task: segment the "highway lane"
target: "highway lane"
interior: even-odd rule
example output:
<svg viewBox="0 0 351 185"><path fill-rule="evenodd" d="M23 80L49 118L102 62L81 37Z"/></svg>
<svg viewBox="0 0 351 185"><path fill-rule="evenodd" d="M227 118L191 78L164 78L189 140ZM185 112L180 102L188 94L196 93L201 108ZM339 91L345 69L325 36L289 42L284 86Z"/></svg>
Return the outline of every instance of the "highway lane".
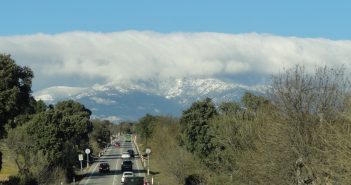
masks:
<svg viewBox="0 0 351 185"><path fill-rule="evenodd" d="M91 166L89 174L85 178L80 181L79 185L121 185L121 178L122 174L121 169L121 162L122 164L121 154L129 149L133 149L137 154L134 144L131 142L126 142L123 136L120 140L121 146L118 148L112 146L108 148L104 155ZM136 176L145 176L145 171L143 168L140 158L136 157L135 159L131 159L133 162L133 171ZM99 167L100 162L107 162L110 164L110 168L111 172L109 173L99 173Z"/></svg>

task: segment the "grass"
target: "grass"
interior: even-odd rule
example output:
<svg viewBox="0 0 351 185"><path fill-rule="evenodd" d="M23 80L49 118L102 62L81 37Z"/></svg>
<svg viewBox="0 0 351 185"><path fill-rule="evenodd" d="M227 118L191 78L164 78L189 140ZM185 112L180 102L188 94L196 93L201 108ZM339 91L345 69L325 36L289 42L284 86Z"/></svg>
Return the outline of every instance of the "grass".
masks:
<svg viewBox="0 0 351 185"><path fill-rule="evenodd" d="M11 155L9 149L3 141L0 141L0 151L2 151L3 155L3 161L2 168L0 172L0 182L3 181L7 180L9 176L16 175L18 172L18 170L14 160L11 157Z"/></svg>
<svg viewBox="0 0 351 185"><path fill-rule="evenodd" d="M160 167L158 161L157 163L157 159L150 157L150 183L151 181L151 176L155 177L154 178L154 184L158 185L159 183L160 185L162 184L169 181L169 176L163 172L162 171L162 167Z"/></svg>

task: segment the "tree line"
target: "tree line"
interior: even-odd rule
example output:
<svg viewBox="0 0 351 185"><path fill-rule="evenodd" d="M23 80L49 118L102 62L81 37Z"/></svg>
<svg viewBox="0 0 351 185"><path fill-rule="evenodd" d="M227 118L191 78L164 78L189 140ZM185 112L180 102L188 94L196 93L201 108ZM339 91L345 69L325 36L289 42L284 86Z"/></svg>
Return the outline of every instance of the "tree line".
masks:
<svg viewBox="0 0 351 185"><path fill-rule="evenodd" d="M53 184L62 179L70 179L77 164L76 156L86 147L92 148L95 152L104 147L112 134L117 132L136 133L142 152L147 147L151 148L151 172L161 184L176 185L214 184L212 185L239 184L348 184L351 180L350 148L351 144L351 118L350 83L344 67L337 68L317 67L312 71L302 66L295 66L273 76L264 96L246 92L239 102L223 102L217 106L209 97L195 102L178 117L146 115L135 122L124 122L118 125L102 120L90 120L91 112L83 104L70 100L59 102L55 105L46 105L41 101L36 101L31 95L31 86L34 75L30 68L18 66L10 56L0 54L0 136L6 143L13 154L13 158L19 171L18 175L10 178L11 184Z"/></svg>
<svg viewBox="0 0 351 185"><path fill-rule="evenodd" d="M18 171L18 175L10 177L9 181L3 184L24 184L28 185L43 184L56 184L63 181L71 181L74 175L75 166L79 166L78 153L84 153L84 148L91 148L95 155L110 142L110 138L117 129L115 125L105 120L90 120L91 111L81 104L72 100L67 100L59 102L54 105L46 105L42 100L36 101L31 94L31 87L34 74L30 68L17 65L10 55L0 54L0 136L1 142L5 142L11 153L11 157L16 164ZM2 164L2 154L0 150L0 171Z"/></svg>
<svg viewBox="0 0 351 185"><path fill-rule="evenodd" d="M246 92L239 102L224 102L217 105L209 98L194 102L188 109L184 110L180 118L146 115L130 128L141 138L141 148L151 147L152 151L151 171L154 171L155 179L162 184L175 185L182 185L209 184L213 185L238 184L296 184L300 185L309 184L348 184L351 180L350 148L351 144L351 118L350 83L344 67L337 68L317 67L312 71L307 69L303 66L295 66L271 77L271 83L264 96Z"/></svg>

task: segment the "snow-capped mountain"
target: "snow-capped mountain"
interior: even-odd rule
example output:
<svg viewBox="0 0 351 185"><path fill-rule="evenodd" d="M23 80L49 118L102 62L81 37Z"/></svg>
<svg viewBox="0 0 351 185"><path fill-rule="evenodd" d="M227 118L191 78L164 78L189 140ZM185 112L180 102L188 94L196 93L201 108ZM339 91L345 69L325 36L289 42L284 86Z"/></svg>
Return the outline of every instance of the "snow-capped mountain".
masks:
<svg viewBox="0 0 351 185"><path fill-rule="evenodd" d="M194 101L208 97L213 99L217 103L225 101L238 101L246 91L261 93L265 90L265 86L249 86L227 82L217 79L212 78L202 79L184 79L175 79L148 81L128 82L110 83L102 85L95 85L91 87L75 87L55 86L38 91L34 93L35 99L40 99L49 104L55 103L60 100L71 99L81 102L90 109L95 117L111 120L115 122L123 120L135 120L145 115L146 113L179 116L181 112L191 105Z"/></svg>

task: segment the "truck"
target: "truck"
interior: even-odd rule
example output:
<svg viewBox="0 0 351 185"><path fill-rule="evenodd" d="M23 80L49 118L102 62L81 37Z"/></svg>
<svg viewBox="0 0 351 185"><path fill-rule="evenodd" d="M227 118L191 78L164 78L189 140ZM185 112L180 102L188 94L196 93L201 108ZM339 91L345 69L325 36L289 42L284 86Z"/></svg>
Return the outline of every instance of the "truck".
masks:
<svg viewBox="0 0 351 185"><path fill-rule="evenodd" d="M143 185L145 184L144 177L126 177L124 181L123 185Z"/></svg>

